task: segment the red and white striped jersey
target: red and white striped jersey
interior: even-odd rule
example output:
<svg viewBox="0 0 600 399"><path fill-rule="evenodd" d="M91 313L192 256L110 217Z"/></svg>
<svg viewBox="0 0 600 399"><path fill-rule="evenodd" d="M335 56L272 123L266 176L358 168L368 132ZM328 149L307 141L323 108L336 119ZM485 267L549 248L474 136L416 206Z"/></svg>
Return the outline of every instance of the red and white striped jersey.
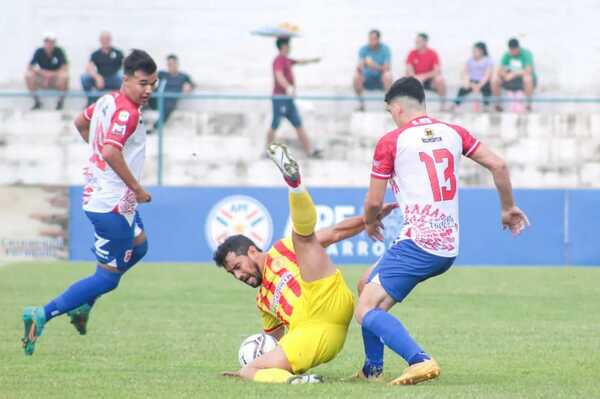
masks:
<svg viewBox="0 0 600 399"><path fill-rule="evenodd" d="M132 215L135 211L137 204L135 195L125 184L102 157L102 148L106 145L112 145L122 150L125 162L135 178L139 180L143 169L145 158L146 130L141 119L141 107L119 91L103 95L96 103L89 106L84 112L84 117L91 121L90 125L89 144L90 155L88 164L84 170L86 181L83 197L83 209L92 212L109 212L114 211L126 215Z"/></svg>
<svg viewBox="0 0 600 399"><path fill-rule="evenodd" d="M458 191L459 185L458 174L461 155L469 156L479 147L479 142L465 128L424 116L414 119L402 127L388 133L381 138L376 146L371 173L372 178L388 179L403 214L403 226L399 239L411 239L424 250L438 256L453 257L458 255L459 243L459 212Z"/></svg>

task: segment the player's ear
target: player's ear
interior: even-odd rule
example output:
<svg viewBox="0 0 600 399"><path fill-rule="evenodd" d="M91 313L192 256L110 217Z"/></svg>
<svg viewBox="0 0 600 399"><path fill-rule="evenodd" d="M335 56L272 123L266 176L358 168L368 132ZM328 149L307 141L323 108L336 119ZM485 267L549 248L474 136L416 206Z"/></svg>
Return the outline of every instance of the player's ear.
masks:
<svg viewBox="0 0 600 399"><path fill-rule="evenodd" d="M255 246L254 245L250 245L248 249L247 255L252 258L256 257L261 251Z"/></svg>

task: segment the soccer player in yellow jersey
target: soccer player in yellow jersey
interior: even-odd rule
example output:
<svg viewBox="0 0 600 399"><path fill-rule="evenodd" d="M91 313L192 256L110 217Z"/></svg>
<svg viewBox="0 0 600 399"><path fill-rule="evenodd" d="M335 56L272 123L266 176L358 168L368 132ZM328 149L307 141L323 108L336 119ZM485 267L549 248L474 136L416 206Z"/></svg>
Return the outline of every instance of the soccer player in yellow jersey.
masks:
<svg viewBox="0 0 600 399"><path fill-rule="evenodd" d="M268 252L264 253L247 237L240 235L230 237L223 242L215 252L214 261L237 279L253 287L258 288L257 305L262 316L265 332L280 340L277 348L263 355L236 372L229 372L225 374L259 382L278 383L313 383L322 382L322 377L312 374L303 374L311 368L331 360L341 351L345 341L349 324L353 316L354 298L339 270L333 265L324 248L331 244L353 236L363 231L364 225L361 217L350 218L330 228L316 231L317 214L311 196L301 183L299 167L283 144L274 143L269 146L268 154L281 171L289 189L289 203L293 229L292 236L276 242ZM382 219L396 207L390 204L384 207L380 213Z"/></svg>

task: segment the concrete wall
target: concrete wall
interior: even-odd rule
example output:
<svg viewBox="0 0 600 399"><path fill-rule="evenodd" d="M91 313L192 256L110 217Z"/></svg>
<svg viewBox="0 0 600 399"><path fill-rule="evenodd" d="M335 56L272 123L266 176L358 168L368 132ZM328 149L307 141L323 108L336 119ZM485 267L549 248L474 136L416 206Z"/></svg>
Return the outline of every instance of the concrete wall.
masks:
<svg viewBox="0 0 600 399"><path fill-rule="evenodd" d="M116 45L124 49L135 47L145 48L161 61L170 51L180 54L183 69L189 71L202 87L269 91L271 84L270 63L275 51L272 40L251 36L250 31L264 25L288 21L301 25L305 36L294 42L293 56L323 56L322 64L296 68L300 88L322 90L349 89L358 47L366 41L366 32L375 26L383 31L383 40L390 45L393 53L393 73L399 76L406 53L412 46L415 33L421 31L430 33L432 46L439 51L448 80L457 84L460 68L470 53L470 45L477 40L486 40L494 58L499 59L509 37L516 36L534 52L542 89L562 93L599 94L600 80L596 67L600 62L600 29L594 29L600 16L600 2L593 0L566 1L562 0L508 0L497 2L470 0L456 1L426 0L410 3L387 0L372 2L348 0L282 2L278 0L209 0L197 1L175 0L166 2L157 0L103 1L24 0L3 2L0 18L0 36L5 57L0 74L0 86L21 87L23 73L35 47L40 45L42 32L49 30L57 33L60 45L65 47L72 66L72 87L80 88L78 78L90 54L97 46L97 35L102 28L114 32Z"/></svg>
<svg viewBox="0 0 600 399"><path fill-rule="evenodd" d="M440 119L462 124L509 161L515 187L600 187L600 113L535 113L527 115L486 113L461 115L433 114ZM249 109L215 105L212 109L176 111L166 128L164 144L164 183L170 185L262 186L280 184L280 178L268 160L261 158L265 132L270 120L270 110L267 104L261 104ZM21 183L79 184L83 181L81 171L88 155L86 147L71 126L75 113L47 111L27 112L16 110L0 110L0 184ZM382 111L359 113L316 109L303 111L305 124L316 145L324 150L326 160L307 160L302 162L306 181L312 186L365 186L368 181L372 152L378 137L393 128L390 117ZM461 180L465 186L489 187L493 184L488 174L472 162L466 160L462 163ZM158 141L156 135L151 135L148 144L148 159L144 179L145 184L156 184ZM279 138L288 142L300 153L292 129L284 123ZM150 112L146 117L146 123L150 124L157 114Z"/></svg>

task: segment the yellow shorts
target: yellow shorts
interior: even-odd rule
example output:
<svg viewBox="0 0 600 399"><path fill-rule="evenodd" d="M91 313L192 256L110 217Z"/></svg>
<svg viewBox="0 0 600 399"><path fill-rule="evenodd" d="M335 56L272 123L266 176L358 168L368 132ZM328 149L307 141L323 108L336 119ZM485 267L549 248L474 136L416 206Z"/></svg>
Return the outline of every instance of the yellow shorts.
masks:
<svg viewBox="0 0 600 399"><path fill-rule="evenodd" d="M349 324L353 317L354 305L354 298L341 273L338 269L336 274L310 283L301 282L302 294L294 309L294 314L291 320L288 333L281 339L280 344L295 374L302 373L309 369L330 361L342 350L346 337Z"/></svg>

